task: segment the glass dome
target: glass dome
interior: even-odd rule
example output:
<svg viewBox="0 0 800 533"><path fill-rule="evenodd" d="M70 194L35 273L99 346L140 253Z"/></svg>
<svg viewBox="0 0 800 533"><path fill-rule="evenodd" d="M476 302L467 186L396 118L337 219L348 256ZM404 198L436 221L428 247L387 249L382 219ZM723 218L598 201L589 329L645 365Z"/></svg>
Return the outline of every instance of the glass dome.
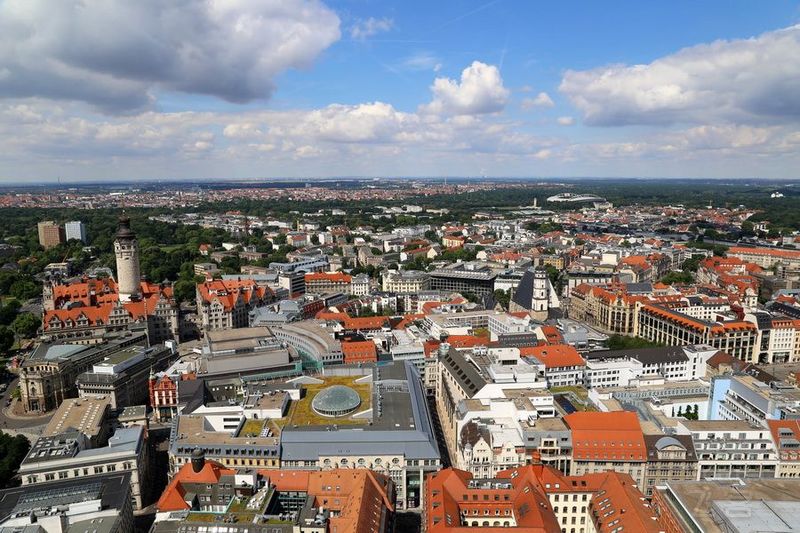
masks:
<svg viewBox="0 0 800 533"><path fill-rule="evenodd" d="M320 391L312 400L311 405L315 412L323 416L332 417L341 417L354 411L359 407L361 400L357 392L349 387L341 385L334 385Z"/></svg>

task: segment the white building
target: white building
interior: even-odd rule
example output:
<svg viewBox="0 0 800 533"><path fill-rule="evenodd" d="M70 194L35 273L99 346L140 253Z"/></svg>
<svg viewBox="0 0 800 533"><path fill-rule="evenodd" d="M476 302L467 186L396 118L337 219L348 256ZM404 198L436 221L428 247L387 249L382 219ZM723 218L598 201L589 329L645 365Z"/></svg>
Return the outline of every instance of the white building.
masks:
<svg viewBox="0 0 800 533"><path fill-rule="evenodd" d="M75 240L79 240L84 243L88 242L87 241L86 227L84 223L80 221L71 221L66 223L65 224L65 239L68 241L73 239Z"/></svg>

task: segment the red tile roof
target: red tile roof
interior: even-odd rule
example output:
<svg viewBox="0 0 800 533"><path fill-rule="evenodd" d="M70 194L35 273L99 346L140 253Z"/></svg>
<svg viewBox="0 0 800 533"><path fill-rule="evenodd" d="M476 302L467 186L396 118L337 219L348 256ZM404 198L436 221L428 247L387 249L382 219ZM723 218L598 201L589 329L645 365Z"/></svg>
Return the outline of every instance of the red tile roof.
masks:
<svg viewBox="0 0 800 533"><path fill-rule="evenodd" d="M567 345L545 345L547 346L526 347L520 348L520 355L532 357L544 364L546 369L580 366L585 366L585 361L573 346Z"/></svg>
<svg viewBox="0 0 800 533"><path fill-rule="evenodd" d="M573 459L578 460L621 461L646 461L646 452L642 430L636 413L624 411L615 411L611 412L576 412L565 416L564 421L572 432L573 448Z"/></svg>

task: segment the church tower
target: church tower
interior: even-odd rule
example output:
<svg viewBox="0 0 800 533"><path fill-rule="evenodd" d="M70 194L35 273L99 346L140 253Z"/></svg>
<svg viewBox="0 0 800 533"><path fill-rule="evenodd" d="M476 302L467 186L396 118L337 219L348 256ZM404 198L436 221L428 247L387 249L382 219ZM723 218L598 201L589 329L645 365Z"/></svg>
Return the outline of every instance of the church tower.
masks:
<svg viewBox="0 0 800 533"><path fill-rule="evenodd" d="M130 227L130 219L124 216L119 219L118 229L114 243L117 271L117 280L120 302L127 302L141 297L141 281L138 242L135 235Z"/></svg>

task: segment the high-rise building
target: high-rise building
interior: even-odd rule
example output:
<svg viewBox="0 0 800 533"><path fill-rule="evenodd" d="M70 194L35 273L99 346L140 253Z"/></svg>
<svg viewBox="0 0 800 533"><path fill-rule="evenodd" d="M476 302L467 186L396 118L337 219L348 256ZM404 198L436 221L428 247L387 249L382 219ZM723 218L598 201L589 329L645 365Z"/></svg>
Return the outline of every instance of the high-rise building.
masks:
<svg viewBox="0 0 800 533"><path fill-rule="evenodd" d="M65 237L67 241L72 240L79 240L82 242L86 243L87 239L86 232L86 227L84 223L80 221L70 221L65 224Z"/></svg>
<svg viewBox="0 0 800 533"><path fill-rule="evenodd" d="M37 224L39 243L46 249L54 247L64 242L64 230L57 224L53 221L42 221Z"/></svg>
<svg viewBox="0 0 800 533"><path fill-rule="evenodd" d="M117 269L117 281L119 289L119 301L124 303L141 297L141 280L138 243L135 233L130 229L130 219L122 216L119 221L118 229L114 243Z"/></svg>

